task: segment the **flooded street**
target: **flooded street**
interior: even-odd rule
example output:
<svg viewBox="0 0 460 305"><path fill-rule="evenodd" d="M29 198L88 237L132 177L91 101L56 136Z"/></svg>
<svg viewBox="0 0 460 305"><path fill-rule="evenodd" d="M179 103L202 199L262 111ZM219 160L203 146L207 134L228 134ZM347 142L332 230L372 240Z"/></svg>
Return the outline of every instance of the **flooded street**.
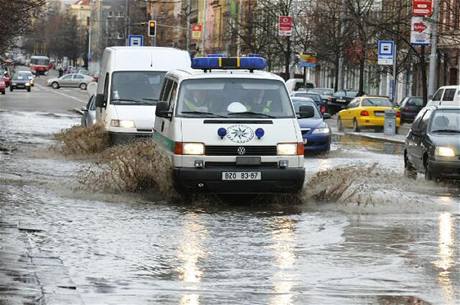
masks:
<svg viewBox="0 0 460 305"><path fill-rule="evenodd" d="M78 123L80 119L77 115L35 112L1 111L0 116L0 241L0 304L178 304L182 305L221 304L458 304L460 299L460 193L458 185L428 183L421 177L416 182L403 178L402 148L397 144L371 142L345 137L337 138L329 155L305 157L306 181L301 203L241 200L234 204L210 196L190 202L179 200L170 201L152 192L130 193L89 192L77 181L94 160L92 156L65 157L49 148L54 145L53 134ZM27 244L30 269L18 269L18 274L11 273L6 262L15 245L4 232L10 232L17 227L17 235ZM32 281L37 281L42 289L34 289Z"/></svg>

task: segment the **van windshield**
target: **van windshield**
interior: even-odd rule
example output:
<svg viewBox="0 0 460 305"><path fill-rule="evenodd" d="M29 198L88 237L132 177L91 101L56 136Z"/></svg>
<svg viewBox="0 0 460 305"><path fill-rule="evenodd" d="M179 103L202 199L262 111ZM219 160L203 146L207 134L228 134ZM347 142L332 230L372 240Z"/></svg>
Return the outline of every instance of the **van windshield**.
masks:
<svg viewBox="0 0 460 305"><path fill-rule="evenodd" d="M186 80L181 83L181 87L177 104L177 115L187 117L229 117L233 118L238 117L245 118L249 117L290 118L295 117L289 97L283 82L275 80L253 79L215 78L213 79L202 79Z"/></svg>
<svg viewBox="0 0 460 305"><path fill-rule="evenodd" d="M118 105L156 105L160 94L162 83L166 72L152 71L120 71L112 73L111 100L111 104Z"/></svg>

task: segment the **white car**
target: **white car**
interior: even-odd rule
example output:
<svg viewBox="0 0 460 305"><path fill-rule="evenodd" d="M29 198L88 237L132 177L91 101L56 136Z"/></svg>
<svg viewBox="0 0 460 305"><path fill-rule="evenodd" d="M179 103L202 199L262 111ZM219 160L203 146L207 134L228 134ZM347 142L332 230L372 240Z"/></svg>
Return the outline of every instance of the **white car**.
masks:
<svg viewBox="0 0 460 305"><path fill-rule="evenodd" d="M74 74L67 74L62 76L58 78L52 78L48 80L47 84L53 88L54 89L58 89L61 87L72 87L79 88L83 90L87 90L88 83L94 81L94 78L90 76L82 74L76 73L72 73Z"/></svg>
<svg viewBox="0 0 460 305"><path fill-rule="evenodd" d="M296 114L283 79L271 73L260 71L266 67L265 59L258 57L226 58L206 57L193 59L192 68L202 70L175 70L166 75L156 113L153 138L165 151L173 162L174 184L178 192L183 193L205 192L226 194L296 193L302 188L305 176L304 161L304 145ZM308 106L300 110L302 117L313 117L314 107Z"/></svg>

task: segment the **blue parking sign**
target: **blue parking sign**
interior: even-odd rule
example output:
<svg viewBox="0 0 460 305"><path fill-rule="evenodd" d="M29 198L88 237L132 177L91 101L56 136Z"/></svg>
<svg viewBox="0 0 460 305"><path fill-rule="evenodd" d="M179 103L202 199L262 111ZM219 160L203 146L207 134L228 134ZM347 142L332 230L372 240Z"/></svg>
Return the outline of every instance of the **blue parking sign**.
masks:
<svg viewBox="0 0 460 305"><path fill-rule="evenodd" d="M394 55L395 46L394 45L394 41L390 40L379 40L378 43L378 64L381 65L393 65Z"/></svg>
<svg viewBox="0 0 460 305"><path fill-rule="evenodd" d="M144 44L144 36L142 35L129 35L128 38L128 46L143 46Z"/></svg>

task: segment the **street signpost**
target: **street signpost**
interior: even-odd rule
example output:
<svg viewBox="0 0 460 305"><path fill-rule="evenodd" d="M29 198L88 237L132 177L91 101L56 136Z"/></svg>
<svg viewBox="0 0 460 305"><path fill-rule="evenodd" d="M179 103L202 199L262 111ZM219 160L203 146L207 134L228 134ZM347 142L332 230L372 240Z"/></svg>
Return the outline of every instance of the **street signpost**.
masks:
<svg viewBox="0 0 460 305"><path fill-rule="evenodd" d="M394 41L390 40L379 40L378 43L378 65L393 65L394 63L395 51L395 46Z"/></svg>
<svg viewBox="0 0 460 305"><path fill-rule="evenodd" d="M418 45L428 45L430 44L431 32L431 24L422 17L412 17L411 26L411 44Z"/></svg>
<svg viewBox="0 0 460 305"><path fill-rule="evenodd" d="M201 39L202 31L202 24L193 24L192 27L192 39L195 40L199 40Z"/></svg>
<svg viewBox="0 0 460 305"><path fill-rule="evenodd" d="M291 36L292 34L292 26L293 28L292 17L290 16L279 16L279 23L278 21L279 27L279 36Z"/></svg>
<svg viewBox="0 0 460 305"><path fill-rule="evenodd" d="M128 35L128 46L143 46L144 44L144 36L142 35Z"/></svg>
<svg viewBox="0 0 460 305"><path fill-rule="evenodd" d="M431 16L433 12L433 5L432 0L413 0L412 3L412 16L427 17Z"/></svg>

